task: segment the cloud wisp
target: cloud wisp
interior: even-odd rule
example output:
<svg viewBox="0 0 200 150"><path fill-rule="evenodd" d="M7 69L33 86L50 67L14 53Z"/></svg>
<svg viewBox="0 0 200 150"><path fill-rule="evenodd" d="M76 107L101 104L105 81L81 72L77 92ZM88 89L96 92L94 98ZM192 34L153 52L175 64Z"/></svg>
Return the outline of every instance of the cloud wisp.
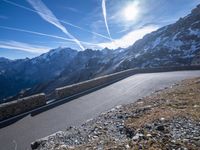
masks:
<svg viewBox="0 0 200 150"><path fill-rule="evenodd" d="M102 38L110 40L110 38L102 34L88 30L76 25L66 21L59 19L57 20L60 21L62 23L78 29L92 34ZM25 10L30 11L35 13L39 13L38 12L32 9L16 3L8 0L1 0L3 1L14 6L21 8ZM49 16L50 18L52 17L50 16Z"/></svg>
<svg viewBox="0 0 200 150"><path fill-rule="evenodd" d="M16 50L24 51L33 53L40 54L44 53L50 50L50 47L47 47L35 45L31 44L25 43L14 41L0 41L0 48Z"/></svg>
<svg viewBox="0 0 200 150"><path fill-rule="evenodd" d="M10 27L4 26L0 26L0 28L9 30L13 31L17 31L31 34L35 35L46 36L44 37L49 37L62 40L70 42L73 42L74 44L74 40L72 39L66 38L59 36L49 34L38 32L28 30L17 28ZM98 46L98 44L86 42L84 41L79 41L82 43L89 46L89 45L94 46Z"/></svg>
<svg viewBox="0 0 200 150"><path fill-rule="evenodd" d="M107 19L106 5L106 0L102 0L102 11L104 19L105 24L107 31L108 34L111 41L113 41L111 37L110 31L108 26Z"/></svg>
<svg viewBox="0 0 200 150"><path fill-rule="evenodd" d="M140 39L145 35L154 31L158 29L158 27L156 26L148 26L141 28L137 30L134 30L125 35L119 39L114 40L114 42L98 43L99 47L104 48L106 47L111 49L115 49L119 47L123 48L127 48L129 46L133 44L138 40ZM117 43L117 45L115 44L113 43Z"/></svg>
<svg viewBox="0 0 200 150"><path fill-rule="evenodd" d="M72 39L66 38L59 36L49 34L38 32L28 30L17 28L10 27L4 26L0 26L1 29L5 29L9 30L22 32L27 33L38 35L49 37L50 37L63 40L70 41L74 41Z"/></svg>
<svg viewBox="0 0 200 150"><path fill-rule="evenodd" d="M8 19L8 17L3 15L0 15L0 19Z"/></svg>
<svg viewBox="0 0 200 150"><path fill-rule="evenodd" d="M76 39L73 35L69 33L67 29L63 26L52 12L47 7L41 0L27 0L38 13L44 20L55 26L68 36L69 38L73 39L76 44L83 50L85 49L78 39Z"/></svg>
<svg viewBox="0 0 200 150"><path fill-rule="evenodd" d="M72 7L63 6L63 8L64 8L72 12L77 13L81 13L79 10Z"/></svg>

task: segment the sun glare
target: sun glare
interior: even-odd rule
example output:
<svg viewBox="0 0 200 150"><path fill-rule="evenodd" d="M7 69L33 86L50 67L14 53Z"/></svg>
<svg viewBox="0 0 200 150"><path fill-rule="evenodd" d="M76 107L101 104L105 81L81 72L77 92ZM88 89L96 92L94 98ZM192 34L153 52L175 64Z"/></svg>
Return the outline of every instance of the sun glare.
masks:
<svg viewBox="0 0 200 150"><path fill-rule="evenodd" d="M129 4L128 7L127 5L123 12L123 14L125 18L125 20L129 21L133 21L136 20L139 14L139 8L137 3L131 3L133 4Z"/></svg>

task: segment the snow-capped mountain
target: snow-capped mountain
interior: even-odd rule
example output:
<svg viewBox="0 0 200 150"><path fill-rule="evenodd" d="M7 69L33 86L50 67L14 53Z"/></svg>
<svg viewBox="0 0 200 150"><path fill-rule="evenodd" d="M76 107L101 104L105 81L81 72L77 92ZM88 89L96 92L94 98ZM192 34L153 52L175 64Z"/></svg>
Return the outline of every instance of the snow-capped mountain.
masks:
<svg viewBox="0 0 200 150"><path fill-rule="evenodd" d="M106 48L102 50L94 50L88 49L84 51L78 51L68 48L61 48L55 49L38 57L32 59L10 60L4 58L0 58L0 99L22 92L17 96L24 95L28 95L40 92L49 93L57 87L79 82L103 75L126 69L133 68L155 67L162 66L170 66L193 65L200 64L200 4L187 16L178 20L176 23L163 27L160 29L147 35L142 39L137 41L130 47L125 49L119 48L115 50L111 50ZM29 90L23 91L20 90L29 88L27 89Z"/></svg>
<svg viewBox="0 0 200 150"><path fill-rule="evenodd" d="M57 49L51 50L51 51L38 57L31 59L10 60L6 59L0 59L0 99L4 98L8 96L14 95L18 93L23 89L31 88L36 85L45 82L52 80L61 74L61 73L70 63L72 59L76 56L77 52L76 50L73 50L69 48L65 48L61 49L59 48Z"/></svg>
<svg viewBox="0 0 200 150"><path fill-rule="evenodd" d="M154 32L147 35L142 39L138 41L132 46L127 50L129 56L118 66L122 69L133 67L149 67L179 65L191 65L194 58L200 50L200 4L188 16L181 18L174 24L169 25L162 28Z"/></svg>

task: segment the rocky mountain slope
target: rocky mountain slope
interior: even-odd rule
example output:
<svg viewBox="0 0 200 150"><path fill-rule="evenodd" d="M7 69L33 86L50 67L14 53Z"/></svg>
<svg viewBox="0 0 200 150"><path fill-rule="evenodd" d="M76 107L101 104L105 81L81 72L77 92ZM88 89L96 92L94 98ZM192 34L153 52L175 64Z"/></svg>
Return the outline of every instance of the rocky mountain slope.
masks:
<svg viewBox="0 0 200 150"><path fill-rule="evenodd" d="M131 68L135 68L171 66L192 65L198 65L200 57L200 4L187 16L178 20L176 23L169 25L147 35L142 39L137 41L131 46L125 49L120 48L115 50L104 49L102 50L93 50L87 49L87 50L78 52L69 48L60 48L52 50L49 52L33 59L25 59L12 61L4 58L0 58L0 99L19 93L20 91L22 96L33 94L39 92L43 92L50 93L54 88L90 79L99 76ZM22 91L22 89L26 89L26 92Z"/></svg>
<svg viewBox="0 0 200 150"><path fill-rule="evenodd" d="M67 67L78 52L76 50L72 50L72 49L67 48L65 49L58 49L52 50L48 53L42 55L38 57L31 59L12 60L4 59L0 59L0 99L4 98L8 96L14 95L20 92L23 93L26 91L21 91L22 89L29 90L26 88L30 88L38 84L39 84L52 80L56 77Z"/></svg>
<svg viewBox="0 0 200 150"><path fill-rule="evenodd" d="M139 40L132 46L127 49L129 57L126 58L119 66L120 69L124 69L137 66L138 67L149 67L164 66L168 66L189 65L196 62L192 62L194 58L200 51L200 4L188 16L181 18L174 24L169 25L162 28L156 31L145 36L143 39Z"/></svg>

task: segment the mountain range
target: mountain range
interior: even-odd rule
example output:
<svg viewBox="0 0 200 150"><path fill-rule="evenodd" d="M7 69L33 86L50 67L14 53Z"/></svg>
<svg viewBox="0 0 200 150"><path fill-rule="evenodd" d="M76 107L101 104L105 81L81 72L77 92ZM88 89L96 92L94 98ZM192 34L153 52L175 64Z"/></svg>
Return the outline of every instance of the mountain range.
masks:
<svg viewBox="0 0 200 150"><path fill-rule="evenodd" d="M200 5L198 5L190 14L183 18L181 18L175 23L161 28L145 36L141 39L137 41L131 46L127 48L120 48L113 50L106 48L102 50L97 50L87 49L83 51L79 51L68 48L59 48L51 50L47 53L31 59L27 58L25 59L11 60L4 58L0 58L0 96L1 102L9 101L15 98L21 97L41 92L44 92L48 94L52 92L55 88L79 82L97 77L131 68L140 68L176 66L191 65L196 65L200 64Z"/></svg>

